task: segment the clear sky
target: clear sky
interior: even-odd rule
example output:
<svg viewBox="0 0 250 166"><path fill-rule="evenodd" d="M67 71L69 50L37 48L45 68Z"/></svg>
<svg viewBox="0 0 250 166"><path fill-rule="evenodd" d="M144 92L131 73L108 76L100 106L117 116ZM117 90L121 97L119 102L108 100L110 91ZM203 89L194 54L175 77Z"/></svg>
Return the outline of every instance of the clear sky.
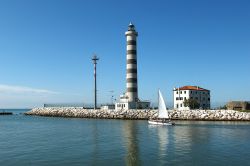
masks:
<svg viewBox="0 0 250 166"><path fill-rule="evenodd" d="M250 100L250 0L244 0L136 0L22 0L0 0L0 108L40 106L44 103L65 103L76 102L93 103L93 65L90 59L95 52L100 58L98 65L98 101L103 103L111 101L111 90L117 99L125 90L126 62L126 40L124 34L130 21L134 23L139 34L138 39L138 68L139 98L157 101L157 89L160 88L169 106L173 100L172 91L174 87L189 85L196 85L211 90L212 105L232 100Z"/></svg>

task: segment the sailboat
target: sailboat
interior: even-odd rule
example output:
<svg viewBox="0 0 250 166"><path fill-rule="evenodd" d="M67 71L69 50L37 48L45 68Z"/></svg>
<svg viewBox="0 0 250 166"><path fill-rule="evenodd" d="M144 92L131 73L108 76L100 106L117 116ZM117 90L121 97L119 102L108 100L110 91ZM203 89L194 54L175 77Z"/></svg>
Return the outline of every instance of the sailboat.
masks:
<svg viewBox="0 0 250 166"><path fill-rule="evenodd" d="M158 96L158 118L156 119L149 119L148 122L149 124L162 125L174 125L174 121L173 123L170 118L167 109L166 111L166 106L160 90L159 89Z"/></svg>

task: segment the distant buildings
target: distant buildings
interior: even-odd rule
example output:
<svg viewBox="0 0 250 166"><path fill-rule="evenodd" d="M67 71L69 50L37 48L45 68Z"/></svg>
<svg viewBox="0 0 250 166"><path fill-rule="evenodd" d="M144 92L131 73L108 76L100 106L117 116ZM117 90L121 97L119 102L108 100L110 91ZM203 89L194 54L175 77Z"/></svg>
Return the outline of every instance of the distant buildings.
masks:
<svg viewBox="0 0 250 166"><path fill-rule="evenodd" d="M102 105L101 108L103 110L111 110L115 109L115 105L113 104L110 104L106 105Z"/></svg>
<svg viewBox="0 0 250 166"><path fill-rule="evenodd" d="M228 102L226 105L227 109L230 110L243 110L241 111L246 110L250 110L250 102L244 101L231 101L232 102Z"/></svg>
<svg viewBox="0 0 250 166"><path fill-rule="evenodd" d="M174 88L173 92L174 94L174 109L179 110L201 109L210 109L210 91L206 89L196 86L182 86L184 87Z"/></svg>

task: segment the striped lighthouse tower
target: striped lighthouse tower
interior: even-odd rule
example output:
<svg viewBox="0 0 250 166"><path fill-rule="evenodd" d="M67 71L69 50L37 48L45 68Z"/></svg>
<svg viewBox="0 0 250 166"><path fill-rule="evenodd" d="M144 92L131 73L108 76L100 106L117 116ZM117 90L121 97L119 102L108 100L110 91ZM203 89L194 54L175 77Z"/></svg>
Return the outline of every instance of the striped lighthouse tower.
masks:
<svg viewBox="0 0 250 166"><path fill-rule="evenodd" d="M131 102L137 102L138 100L138 95L137 76L137 51L136 42L138 34L135 29L135 27L131 22L128 27L128 31L125 32L126 39L127 43L127 61L126 70L127 68L126 77L126 84L128 101Z"/></svg>

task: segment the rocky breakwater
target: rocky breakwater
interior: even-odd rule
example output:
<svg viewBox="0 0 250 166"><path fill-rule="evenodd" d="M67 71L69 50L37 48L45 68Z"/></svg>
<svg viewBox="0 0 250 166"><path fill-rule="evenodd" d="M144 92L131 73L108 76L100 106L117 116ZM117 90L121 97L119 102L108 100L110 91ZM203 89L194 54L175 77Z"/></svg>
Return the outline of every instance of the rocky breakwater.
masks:
<svg viewBox="0 0 250 166"><path fill-rule="evenodd" d="M250 113L245 112L241 112L232 110L195 110L181 111L177 110L179 111L173 111L171 114L172 119L181 120L201 120L218 121L250 121Z"/></svg>
<svg viewBox="0 0 250 166"><path fill-rule="evenodd" d="M157 118L157 110L103 110L99 109L95 110L91 109L75 108L68 108L64 107L56 108L57 107L49 108L45 108L35 108L30 111L25 113L27 115L47 116L60 117L64 117L85 118L89 118L112 119L131 119L138 120L136 119L145 120L151 118ZM182 110L169 110L170 117L175 120L207 120L214 121L250 121L250 113L234 111L232 110L190 110L186 111Z"/></svg>
<svg viewBox="0 0 250 166"><path fill-rule="evenodd" d="M58 117L65 117L84 118L90 118L109 119L128 119L143 120L148 119L151 117L156 117L157 115L157 111L155 110L108 110L96 109L98 110L90 109L86 109L74 107L67 107L69 108L63 107L57 108L55 107L51 108L47 107L45 108L35 108L30 111L26 112L25 115L47 116Z"/></svg>

